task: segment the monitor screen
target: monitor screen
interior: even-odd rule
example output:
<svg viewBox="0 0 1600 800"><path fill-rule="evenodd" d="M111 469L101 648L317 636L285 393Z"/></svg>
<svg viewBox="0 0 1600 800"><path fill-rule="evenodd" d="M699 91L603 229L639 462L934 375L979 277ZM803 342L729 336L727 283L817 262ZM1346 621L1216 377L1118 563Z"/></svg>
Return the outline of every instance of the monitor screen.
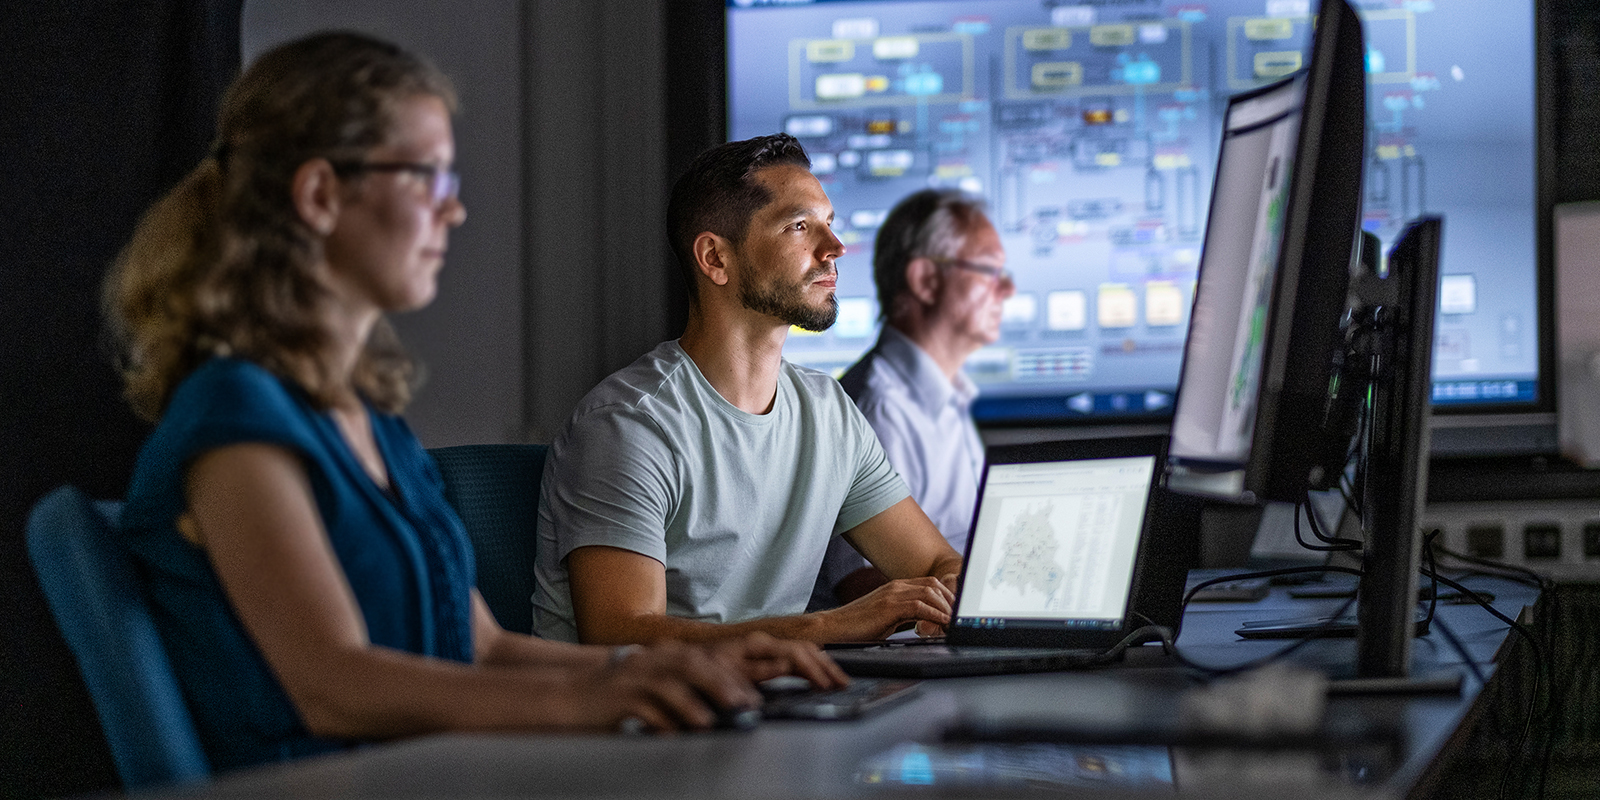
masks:
<svg viewBox="0 0 1600 800"><path fill-rule="evenodd" d="M958 187L985 197L1016 277L1017 293L1006 304L1000 340L969 359L965 370L982 391L973 411L981 422L1088 420L1170 415L1194 295L1227 99L1291 75L1309 59L1311 0L1221 0L1201 4L1143 0L1080 5L1032 0L729 0L726 16L728 136L735 139L783 130L801 138L837 211L837 231L850 250L840 261L838 323L824 334L791 333L784 355L795 362L840 374L875 341L879 313L870 272L876 228L897 200L922 187ZM1446 217L1433 387L1435 405L1477 407L1537 403L1539 367L1535 177L1535 32L1532 0L1485 4L1453 0L1398 1L1358 3L1367 37L1369 139L1363 225L1390 246L1406 220L1427 213Z"/></svg>
<svg viewBox="0 0 1600 800"><path fill-rule="evenodd" d="M1183 391L1173 425L1171 453L1174 458L1213 464L1243 464L1249 460L1265 353L1266 328L1276 282L1290 180L1289 166L1294 162L1304 95L1303 78L1234 104L1225 120L1224 140L1217 166L1216 190L1204 253L1203 284L1194 306Z"/></svg>
<svg viewBox="0 0 1600 800"><path fill-rule="evenodd" d="M1154 455L1035 463L991 464L986 472L968 552L967 571L956 616L963 619L1002 620L1013 627L1033 621L1049 621L1052 625L1117 630L1124 624L1152 480L1158 467Z"/></svg>

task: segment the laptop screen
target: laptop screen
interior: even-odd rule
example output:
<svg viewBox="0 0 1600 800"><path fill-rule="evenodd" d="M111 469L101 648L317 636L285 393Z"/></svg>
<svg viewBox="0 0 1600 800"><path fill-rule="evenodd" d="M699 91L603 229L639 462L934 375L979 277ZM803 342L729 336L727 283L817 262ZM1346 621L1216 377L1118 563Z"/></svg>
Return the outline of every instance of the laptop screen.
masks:
<svg viewBox="0 0 1600 800"><path fill-rule="evenodd" d="M1128 606L1139 543L1157 460L1154 455L1141 456L989 465L981 488L955 625L978 628L1065 628L1095 630L1120 629Z"/></svg>

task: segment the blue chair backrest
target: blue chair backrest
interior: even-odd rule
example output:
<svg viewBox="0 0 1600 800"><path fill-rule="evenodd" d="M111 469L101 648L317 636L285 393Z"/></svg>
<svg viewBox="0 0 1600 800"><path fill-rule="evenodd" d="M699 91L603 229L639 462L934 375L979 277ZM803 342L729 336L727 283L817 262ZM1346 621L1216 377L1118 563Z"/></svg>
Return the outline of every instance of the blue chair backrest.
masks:
<svg viewBox="0 0 1600 800"><path fill-rule="evenodd" d="M542 472L548 448L544 445L504 444L458 446L429 450L443 475L446 497L464 523L475 552L478 589L499 623L508 630L531 634L533 629L532 609L535 532Z"/></svg>
<svg viewBox="0 0 1600 800"><path fill-rule="evenodd" d="M75 487L63 486L46 495L33 508L27 527L27 546L39 583L60 629L79 666L125 789L207 778L209 766L128 553L114 527L120 503L95 502Z"/></svg>

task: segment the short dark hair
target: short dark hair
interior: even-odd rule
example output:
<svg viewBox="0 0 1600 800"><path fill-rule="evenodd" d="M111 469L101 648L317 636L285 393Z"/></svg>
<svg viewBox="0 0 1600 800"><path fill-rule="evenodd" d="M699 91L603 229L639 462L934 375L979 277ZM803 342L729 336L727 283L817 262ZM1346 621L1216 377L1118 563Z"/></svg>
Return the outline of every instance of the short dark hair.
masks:
<svg viewBox="0 0 1600 800"><path fill-rule="evenodd" d="M907 290L906 268L910 261L920 257L939 259L955 257L965 243L966 237L975 223L984 217L984 201L979 197L954 189L924 189L903 198L887 216L876 237L873 260L873 275L878 297L881 318L889 318L896 299Z"/></svg>
<svg viewBox="0 0 1600 800"><path fill-rule="evenodd" d="M741 244L753 214L772 201L771 193L753 179L756 172L773 166L790 165L810 169L810 160L801 144L789 134L779 133L720 145L699 154L674 185L667 210L668 238L679 263L691 299L697 298L696 269L693 242L700 233L710 231L736 244Z"/></svg>

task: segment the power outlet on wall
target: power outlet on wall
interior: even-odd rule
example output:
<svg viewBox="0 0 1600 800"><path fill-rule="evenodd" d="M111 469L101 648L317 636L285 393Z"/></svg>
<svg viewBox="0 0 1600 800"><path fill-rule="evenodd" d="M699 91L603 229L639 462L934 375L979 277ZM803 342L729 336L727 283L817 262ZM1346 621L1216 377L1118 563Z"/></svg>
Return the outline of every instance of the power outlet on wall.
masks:
<svg viewBox="0 0 1600 800"><path fill-rule="evenodd" d="M1524 567L1557 580L1600 580L1600 500L1522 500L1516 501L1430 503L1423 514L1422 531L1441 530L1439 542L1452 551Z"/></svg>

